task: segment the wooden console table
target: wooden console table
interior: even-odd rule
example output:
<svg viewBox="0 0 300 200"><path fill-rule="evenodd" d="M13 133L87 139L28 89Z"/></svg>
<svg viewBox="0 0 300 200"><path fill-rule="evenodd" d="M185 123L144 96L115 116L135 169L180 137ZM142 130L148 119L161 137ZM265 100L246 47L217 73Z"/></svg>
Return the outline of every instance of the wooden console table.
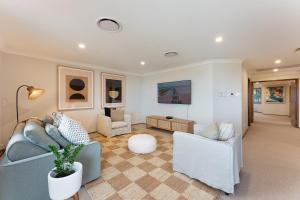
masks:
<svg viewBox="0 0 300 200"><path fill-rule="evenodd" d="M193 129L194 121L181 119L173 118L175 119L166 119L166 117L160 116L151 115L146 117L146 124L147 128L153 127L170 131L180 131L189 133L193 133Z"/></svg>

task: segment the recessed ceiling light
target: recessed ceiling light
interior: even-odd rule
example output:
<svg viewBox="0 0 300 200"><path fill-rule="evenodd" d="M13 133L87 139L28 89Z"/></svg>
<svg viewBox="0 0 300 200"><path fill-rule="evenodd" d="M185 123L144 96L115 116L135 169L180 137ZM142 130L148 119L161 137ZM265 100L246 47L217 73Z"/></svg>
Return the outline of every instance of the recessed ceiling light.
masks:
<svg viewBox="0 0 300 200"><path fill-rule="evenodd" d="M283 61L279 59L278 59L274 61L275 64L279 64Z"/></svg>
<svg viewBox="0 0 300 200"><path fill-rule="evenodd" d="M145 61L141 61L140 64L140 65L144 66L146 64Z"/></svg>
<svg viewBox="0 0 300 200"><path fill-rule="evenodd" d="M280 70L276 68L272 70L274 71L272 72L278 72Z"/></svg>
<svg viewBox="0 0 300 200"><path fill-rule="evenodd" d="M80 49L85 49L86 47L84 43L79 43L78 46Z"/></svg>
<svg viewBox="0 0 300 200"><path fill-rule="evenodd" d="M97 21L97 23L98 27L102 29L103 30L111 32L116 32L121 31L121 27L120 23L115 20L107 18L102 18Z"/></svg>
<svg viewBox="0 0 300 200"><path fill-rule="evenodd" d="M163 56L170 57L174 57L178 55L178 52L167 52L163 54L165 55Z"/></svg>
<svg viewBox="0 0 300 200"><path fill-rule="evenodd" d="M223 37L221 36L219 36L215 38L215 42L218 43L219 43L223 42Z"/></svg>

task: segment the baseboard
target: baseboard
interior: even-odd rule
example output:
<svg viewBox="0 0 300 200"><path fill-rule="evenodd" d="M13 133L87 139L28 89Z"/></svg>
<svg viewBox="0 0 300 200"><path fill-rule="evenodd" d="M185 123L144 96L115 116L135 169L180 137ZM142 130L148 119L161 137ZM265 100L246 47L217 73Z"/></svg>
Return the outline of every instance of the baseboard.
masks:
<svg viewBox="0 0 300 200"><path fill-rule="evenodd" d="M244 138L248 132L249 128L249 126L244 132L242 138Z"/></svg>

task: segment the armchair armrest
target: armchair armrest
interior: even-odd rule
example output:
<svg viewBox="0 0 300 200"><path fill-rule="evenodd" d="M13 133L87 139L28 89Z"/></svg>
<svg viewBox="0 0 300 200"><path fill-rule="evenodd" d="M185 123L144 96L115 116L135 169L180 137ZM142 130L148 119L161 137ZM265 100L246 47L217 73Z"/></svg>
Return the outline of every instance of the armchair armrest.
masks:
<svg viewBox="0 0 300 200"><path fill-rule="evenodd" d="M128 123L130 126L131 124L131 115L129 114L124 114L124 121Z"/></svg>
<svg viewBox="0 0 300 200"><path fill-rule="evenodd" d="M104 115L99 114L97 118L97 132L105 135L109 137L113 136L111 135L112 125L111 118Z"/></svg>

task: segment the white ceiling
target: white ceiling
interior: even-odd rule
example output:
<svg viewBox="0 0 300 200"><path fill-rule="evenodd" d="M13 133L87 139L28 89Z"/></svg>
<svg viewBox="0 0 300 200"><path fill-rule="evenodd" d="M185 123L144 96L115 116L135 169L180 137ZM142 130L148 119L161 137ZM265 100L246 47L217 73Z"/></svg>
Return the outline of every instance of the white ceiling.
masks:
<svg viewBox="0 0 300 200"><path fill-rule="evenodd" d="M235 0L119 0L98 0L0 0L0 46L8 51L20 52L33 55L67 60L117 69L137 73L147 73L202 61L209 59L245 59L248 66L252 68L263 68L274 67L274 60L279 58L283 60L282 65L292 65L300 63L300 53L293 53L294 49L300 47L300 0L253 0L249 1ZM111 33L100 30L96 25L96 20L102 17L110 17L121 22L123 29L120 33ZM172 58L167 58L162 55L167 51L179 51L179 56ZM214 43L214 38L221 34L224 38L224 42L220 44ZM80 41L86 44L86 50L80 50L77 46ZM146 62L146 66L140 66L141 59Z"/></svg>

